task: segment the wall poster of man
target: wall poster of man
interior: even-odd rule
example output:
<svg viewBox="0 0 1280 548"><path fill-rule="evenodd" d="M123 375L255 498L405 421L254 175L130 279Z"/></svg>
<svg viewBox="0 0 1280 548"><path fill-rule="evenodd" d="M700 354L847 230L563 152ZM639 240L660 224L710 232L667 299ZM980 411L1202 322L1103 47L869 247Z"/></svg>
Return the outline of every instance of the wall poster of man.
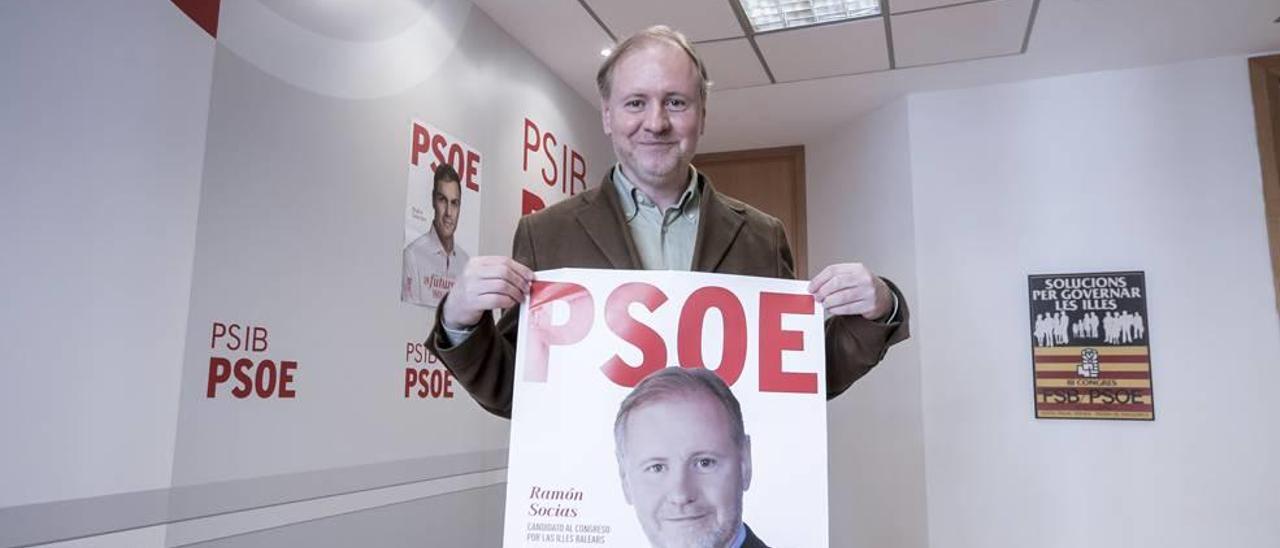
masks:
<svg viewBox="0 0 1280 548"><path fill-rule="evenodd" d="M406 193L405 227L400 294L402 302L427 307L436 307L454 284L466 263L479 244L480 182L481 155L473 147L426 123L415 121L412 126L409 171Z"/></svg>
<svg viewBox="0 0 1280 548"><path fill-rule="evenodd" d="M1106 272L1100 273L1029 275L1030 324L1033 353L1036 418L1134 420L1154 420L1145 276L1144 272Z"/></svg>

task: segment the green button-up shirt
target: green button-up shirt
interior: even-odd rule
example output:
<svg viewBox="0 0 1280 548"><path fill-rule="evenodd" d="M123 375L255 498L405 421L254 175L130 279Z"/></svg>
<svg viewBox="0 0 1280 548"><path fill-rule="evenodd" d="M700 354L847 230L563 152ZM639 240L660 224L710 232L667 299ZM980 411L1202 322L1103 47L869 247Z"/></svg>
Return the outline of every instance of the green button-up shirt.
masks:
<svg viewBox="0 0 1280 548"><path fill-rule="evenodd" d="M639 253L641 266L647 270L691 270L699 216L699 205L701 194L695 170L691 166L689 182L677 203L663 211L655 203L628 180L618 165L613 170L612 180L619 197L627 227Z"/></svg>

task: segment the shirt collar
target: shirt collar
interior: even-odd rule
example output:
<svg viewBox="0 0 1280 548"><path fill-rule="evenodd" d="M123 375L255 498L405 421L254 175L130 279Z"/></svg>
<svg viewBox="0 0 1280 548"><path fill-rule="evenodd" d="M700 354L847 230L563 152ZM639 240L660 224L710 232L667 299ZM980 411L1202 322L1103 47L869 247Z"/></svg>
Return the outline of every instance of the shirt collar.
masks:
<svg viewBox="0 0 1280 548"><path fill-rule="evenodd" d="M619 163L612 171L612 178L621 203L623 208L624 217L629 223L639 211L639 206L643 203L652 206L653 204L625 175ZM682 214L688 208L697 204L700 197L700 186L695 168L690 164L689 169L689 180L685 190L675 206Z"/></svg>
<svg viewBox="0 0 1280 548"><path fill-rule="evenodd" d="M746 530L744 522L740 522L737 532L733 540L729 545L731 548L741 548L745 544L746 536Z"/></svg>
<svg viewBox="0 0 1280 548"><path fill-rule="evenodd" d="M436 231L433 223L429 228L427 241L431 251L433 254L442 255L454 256L454 253L450 253L446 252ZM455 253L456 251L456 241L455 243Z"/></svg>

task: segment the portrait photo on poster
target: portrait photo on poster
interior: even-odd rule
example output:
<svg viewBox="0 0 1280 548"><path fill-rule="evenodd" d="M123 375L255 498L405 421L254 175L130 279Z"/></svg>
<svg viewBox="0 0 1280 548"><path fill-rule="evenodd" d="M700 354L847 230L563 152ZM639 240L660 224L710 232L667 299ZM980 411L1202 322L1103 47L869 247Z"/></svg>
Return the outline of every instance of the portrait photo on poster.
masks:
<svg viewBox="0 0 1280 548"><path fill-rule="evenodd" d="M402 302L425 307L437 307L452 286L479 242L481 183L481 155L473 147L426 123L414 120L411 126L411 150L406 189L406 199L400 292Z"/></svg>
<svg viewBox="0 0 1280 548"><path fill-rule="evenodd" d="M669 367L646 376L621 403L614 424L615 449L625 501L633 508L646 537L653 546L739 546L755 536L743 522L743 495L750 485L752 475L750 437L746 432L740 404L726 383L710 369Z"/></svg>

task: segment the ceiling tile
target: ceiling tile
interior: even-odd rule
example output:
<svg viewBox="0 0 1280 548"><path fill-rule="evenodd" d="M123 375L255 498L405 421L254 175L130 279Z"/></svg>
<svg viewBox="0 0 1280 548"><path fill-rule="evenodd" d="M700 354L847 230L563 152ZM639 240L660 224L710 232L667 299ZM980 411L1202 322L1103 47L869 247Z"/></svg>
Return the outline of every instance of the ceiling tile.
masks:
<svg viewBox="0 0 1280 548"><path fill-rule="evenodd" d="M988 57L1019 52L1029 23L1032 0L993 0L985 2L969 4L891 17L895 59L899 68Z"/></svg>
<svg viewBox="0 0 1280 548"><path fill-rule="evenodd" d="M868 72L888 69L889 65L883 18L874 17L853 22L808 27L756 35L756 40L766 61L776 80L780 82Z"/></svg>
<svg viewBox="0 0 1280 548"><path fill-rule="evenodd" d="M770 83L768 77L750 44L746 39L728 40L696 44L696 50L703 59L713 84L713 91L719 91L766 84Z"/></svg>
<svg viewBox="0 0 1280 548"><path fill-rule="evenodd" d="M890 12L895 14L899 13L940 7L965 3L973 0L889 0L889 6Z"/></svg>
<svg viewBox="0 0 1280 548"><path fill-rule="evenodd" d="M614 34L620 40L638 31L653 25L662 24L669 26L683 33L692 41L714 40L744 36L744 32L728 0L649 0L641 2L630 0L585 0L587 4Z"/></svg>

